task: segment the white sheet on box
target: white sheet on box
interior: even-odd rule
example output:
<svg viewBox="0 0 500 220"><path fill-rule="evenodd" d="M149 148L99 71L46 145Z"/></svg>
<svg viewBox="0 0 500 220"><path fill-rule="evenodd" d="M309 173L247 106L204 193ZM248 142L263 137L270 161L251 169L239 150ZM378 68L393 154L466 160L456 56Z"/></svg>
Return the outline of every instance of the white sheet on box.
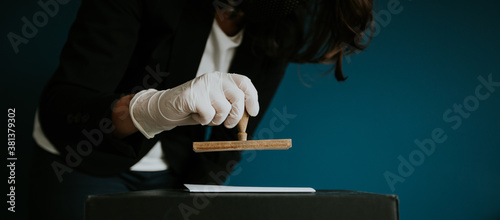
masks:
<svg viewBox="0 0 500 220"><path fill-rule="evenodd" d="M308 187L256 187L236 186L232 186L210 185L188 184L184 184L187 189L191 192L316 192L316 190L312 188Z"/></svg>

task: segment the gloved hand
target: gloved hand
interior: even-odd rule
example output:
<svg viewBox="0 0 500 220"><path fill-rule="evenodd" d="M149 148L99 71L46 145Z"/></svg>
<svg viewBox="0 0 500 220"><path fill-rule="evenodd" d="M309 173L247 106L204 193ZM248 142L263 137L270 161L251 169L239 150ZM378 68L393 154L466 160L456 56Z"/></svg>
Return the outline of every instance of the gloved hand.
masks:
<svg viewBox="0 0 500 220"><path fill-rule="evenodd" d="M144 90L136 94L130 102L130 114L135 127L148 138L152 138L157 134L165 130L171 130L177 126L198 124L207 125L219 125L223 123L228 128L234 128L242 117L245 110L245 107L249 115L256 116L259 110L257 91L248 77L241 75L215 72L213 73L207 73L174 88L160 91L153 89Z"/></svg>

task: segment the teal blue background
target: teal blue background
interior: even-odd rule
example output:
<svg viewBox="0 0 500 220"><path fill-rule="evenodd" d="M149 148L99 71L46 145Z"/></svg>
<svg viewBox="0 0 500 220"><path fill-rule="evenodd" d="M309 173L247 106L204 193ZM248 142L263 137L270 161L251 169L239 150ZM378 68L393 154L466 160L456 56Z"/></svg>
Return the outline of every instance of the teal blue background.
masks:
<svg viewBox="0 0 500 220"><path fill-rule="evenodd" d="M500 81L499 60L500 38L500 2L492 0L466 1L441 0L435 1L400 0L402 11L384 22L377 18L380 28L367 50L344 59L344 72L350 77L346 82L338 83L330 76L317 76L330 68L328 66L291 64L270 108L258 129L256 138L268 138L271 129L273 138L292 138L294 147L286 151L263 151L247 152L242 162L226 184L260 186L309 186L318 189L343 189L399 195L401 219L500 219L500 112L500 86L487 99L480 101L477 109L455 130L443 118L443 113L455 104L463 104L465 98L474 94L480 76L487 78L491 74L494 81ZM57 66L59 54L79 5L79 0L73 0L60 7L59 13L48 22L28 44L20 46L20 52L15 54L6 36L8 32L20 33L22 25L20 18L24 16L30 17L40 9L35 1L6 2L2 8L0 51L4 111L11 106L17 109L17 152L19 160L17 168L17 214L17 219L23 219L26 200L27 166L30 154L32 121L41 89ZM421 165L414 167L414 171L391 189L383 173L390 172L398 175L399 155L406 159L418 149L413 140L430 138L435 127L443 129L447 138L443 143L437 144L435 152L425 157ZM286 125L277 129L271 125L280 126L282 122L272 110L284 111L296 116ZM374 12L386 11L388 0L378 0Z"/></svg>

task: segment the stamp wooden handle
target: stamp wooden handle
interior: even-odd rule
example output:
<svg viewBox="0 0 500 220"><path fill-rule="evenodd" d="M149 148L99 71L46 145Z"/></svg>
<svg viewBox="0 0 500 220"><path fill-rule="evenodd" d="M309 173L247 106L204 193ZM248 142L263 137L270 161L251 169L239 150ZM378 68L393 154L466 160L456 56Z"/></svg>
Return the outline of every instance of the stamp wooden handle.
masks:
<svg viewBox="0 0 500 220"><path fill-rule="evenodd" d="M254 150L285 150L290 148L292 144L290 139L264 140L247 140L247 135L246 131L249 118L249 114L245 111L244 115L237 125L238 132L238 140L232 141L215 141L193 142L193 150L196 152L202 152L225 151L231 151Z"/></svg>
<svg viewBox="0 0 500 220"><path fill-rule="evenodd" d="M241 141L246 141L247 139L247 135L246 130L249 118L249 116L245 109L245 111L242 118L237 125L238 132L238 140Z"/></svg>

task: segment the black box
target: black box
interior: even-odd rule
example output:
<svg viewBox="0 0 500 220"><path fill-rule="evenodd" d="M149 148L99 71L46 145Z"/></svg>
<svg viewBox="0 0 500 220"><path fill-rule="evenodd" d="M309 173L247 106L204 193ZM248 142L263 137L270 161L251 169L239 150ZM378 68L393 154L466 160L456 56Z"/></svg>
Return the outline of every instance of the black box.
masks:
<svg viewBox="0 0 500 220"><path fill-rule="evenodd" d="M118 194L94 195L88 197L85 206L85 220L99 220L120 219L127 220L168 219L217 220L276 219L302 219L306 220L317 219L360 219L395 220L399 219L398 204L398 197L394 195L388 195L342 190L320 190L314 193L192 193L180 190L150 190Z"/></svg>

